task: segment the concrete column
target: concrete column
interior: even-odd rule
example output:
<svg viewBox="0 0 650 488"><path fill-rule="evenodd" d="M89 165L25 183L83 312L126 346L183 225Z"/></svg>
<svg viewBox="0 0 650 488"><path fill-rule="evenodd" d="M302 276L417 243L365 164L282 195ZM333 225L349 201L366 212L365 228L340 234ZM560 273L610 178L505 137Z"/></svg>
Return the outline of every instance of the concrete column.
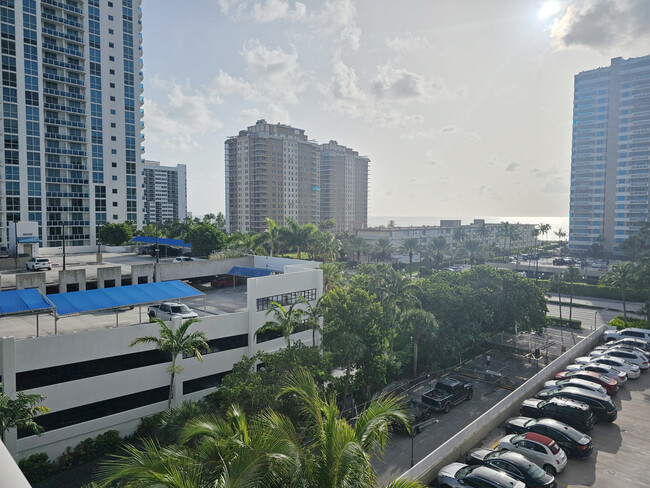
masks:
<svg viewBox="0 0 650 488"><path fill-rule="evenodd" d="M172 402L171 404L172 408L182 405L183 387L182 389L183 378L183 374L177 374L175 378L175 382L174 386ZM182 323L182 319L179 317L173 317L171 321L170 327L175 331L180 327ZM181 354L177 359L177 366L182 366L184 361Z"/></svg>
<svg viewBox="0 0 650 488"><path fill-rule="evenodd" d="M16 399L15 340L13 337L4 337L0 339L0 366L2 375L3 393L13 399ZM14 458L17 454L17 430L13 428L4 433L3 440L5 445Z"/></svg>

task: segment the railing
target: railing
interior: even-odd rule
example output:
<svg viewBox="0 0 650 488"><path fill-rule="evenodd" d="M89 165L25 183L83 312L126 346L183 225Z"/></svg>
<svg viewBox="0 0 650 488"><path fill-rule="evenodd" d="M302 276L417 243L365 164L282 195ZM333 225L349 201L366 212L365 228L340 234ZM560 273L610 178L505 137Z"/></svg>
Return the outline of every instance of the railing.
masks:
<svg viewBox="0 0 650 488"><path fill-rule="evenodd" d="M450 463L455 461L465 452L479 442L494 428L505 421L513 408L539 388L553 374L562 369L576 357L582 355L601 339L604 326L592 333L566 353L545 367L516 390L427 456L399 478L417 480L424 483L429 483L435 479L439 469Z"/></svg>

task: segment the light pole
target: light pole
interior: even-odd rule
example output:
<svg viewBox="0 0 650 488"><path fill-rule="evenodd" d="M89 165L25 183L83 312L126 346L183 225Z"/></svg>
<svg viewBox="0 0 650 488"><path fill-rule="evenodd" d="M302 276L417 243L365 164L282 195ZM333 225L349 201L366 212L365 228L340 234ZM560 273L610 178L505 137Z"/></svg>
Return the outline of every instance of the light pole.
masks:
<svg viewBox="0 0 650 488"><path fill-rule="evenodd" d="M156 255L156 262L158 265L159 261L159 245L158 226L158 219L156 219L156 247L155 251Z"/></svg>

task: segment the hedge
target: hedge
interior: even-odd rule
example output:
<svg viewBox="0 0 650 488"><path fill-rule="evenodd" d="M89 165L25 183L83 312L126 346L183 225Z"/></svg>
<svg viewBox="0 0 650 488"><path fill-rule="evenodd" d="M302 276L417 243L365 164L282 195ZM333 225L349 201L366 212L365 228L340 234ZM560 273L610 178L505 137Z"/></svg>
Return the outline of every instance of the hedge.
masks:
<svg viewBox="0 0 650 488"><path fill-rule="evenodd" d="M68 447L60 457L55 461L50 461L47 453L40 453L34 454L25 459L19 461L18 464L21 470L30 483L34 483L50 477L59 472L86 463L104 455L112 451L123 442L117 430L110 430L93 438L88 438L78 444L73 448Z"/></svg>
<svg viewBox="0 0 650 488"><path fill-rule="evenodd" d="M618 329L616 330L621 330L627 328L641 328L646 329L650 328L647 321L642 319L627 317L627 326L625 322L624 316L617 316L610 321L607 325L614 326Z"/></svg>
<svg viewBox="0 0 650 488"><path fill-rule="evenodd" d="M573 329L581 329L582 321L573 319L571 320L563 318L561 319L557 317L547 317L547 326L558 326L565 327Z"/></svg>
<svg viewBox="0 0 650 488"><path fill-rule="evenodd" d="M621 300L620 292L618 288L604 286L592 285L581 283L574 283L573 288L573 295L596 298ZM643 302L645 301L645 296L642 292L635 290L627 290L626 295L626 301ZM552 285L548 280L539 280L539 283L543 285L546 290L557 293L557 287ZM569 288L570 284L566 283L561 294L568 295Z"/></svg>

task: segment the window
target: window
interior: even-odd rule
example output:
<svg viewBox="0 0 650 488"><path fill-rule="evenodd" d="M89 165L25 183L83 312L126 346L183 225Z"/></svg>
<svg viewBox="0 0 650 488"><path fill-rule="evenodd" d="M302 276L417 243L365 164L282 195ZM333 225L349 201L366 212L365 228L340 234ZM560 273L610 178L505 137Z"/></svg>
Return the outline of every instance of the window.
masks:
<svg viewBox="0 0 650 488"><path fill-rule="evenodd" d="M113 214L112 218L114 219L112 220L118 220L118 216L117 214Z"/></svg>
<svg viewBox="0 0 650 488"><path fill-rule="evenodd" d="M116 168L117 167L117 163L116 162L112 162L111 164L113 168Z"/></svg>
<svg viewBox="0 0 650 488"><path fill-rule="evenodd" d="M116 141L116 136L111 136L111 141Z"/></svg>
<svg viewBox="0 0 650 488"><path fill-rule="evenodd" d="M114 19L115 18L111 15L109 15L108 18L109 21L113 21Z"/></svg>
<svg viewBox="0 0 650 488"><path fill-rule="evenodd" d="M108 29L108 33L111 35L115 34L114 33L114 29Z"/></svg>
<svg viewBox="0 0 650 488"><path fill-rule="evenodd" d="M112 189L112 193L115 194L119 193L118 192L118 190L116 189Z"/></svg>
<svg viewBox="0 0 650 488"><path fill-rule="evenodd" d="M117 177L118 176L114 175L111 177L113 181L117 181Z"/></svg>
<svg viewBox="0 0 650 488"><path fill-rule="evenodd" d="M115 71L114 69L110 69L109 72L109 74L114 75L115 75Z"/></svg>
<svg viewBox="0 0 650 488"><path fill-rule="evenodd" d="M294 292L291 292L284 294L266 297L257 299L257 311L263 311L268 309L273 301L284 305L293 304L299 296L304 298L309 301L313 301L316 300L316 289L311 289Z"/></svg>
<svg viewBox="0 0 650 488"><path fill-rule="evenodd" d="M115 61L115 60L114 56L109 56L109 61Z"/></svg>
<svg viewBox="0 0 650 488"><path fill-rule="evenodd" d="M116 100L115 96L110 96L110 101L116 101Z"/></svg>
<svg viewBox="0 0 650 488"><path fill-rule="evenodd" d="M115 47L113 42L109 42L109 48L113 48Z"/></svg>
<svg viewBox="0 0 650 488"><path fill-rule="evenodd" d="M111 128L116 128L116 123L113 122L109 125L111 125Z"/></svg>
<svg viewBox="0 0 650 488"><path fill-rule="evenodd" d="M115 86L115 83L109 83L110 88L115 88L116 84Z"/></svg>
<svg viewBox="0 0 650 488"><path fill-rule="evenodd" d="M113 207L117 207L118 206L118 202L112 202Z"/></svg>

